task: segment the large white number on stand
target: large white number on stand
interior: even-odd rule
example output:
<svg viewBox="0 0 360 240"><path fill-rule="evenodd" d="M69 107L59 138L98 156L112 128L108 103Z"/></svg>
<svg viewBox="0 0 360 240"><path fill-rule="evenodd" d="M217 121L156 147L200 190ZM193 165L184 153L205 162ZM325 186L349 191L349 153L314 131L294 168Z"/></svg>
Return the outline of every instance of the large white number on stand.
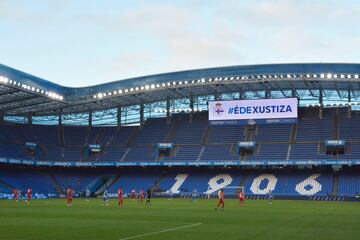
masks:
<svg viewBox="0 0 360 240"><path fill-rule="evenodd" d="M270 192L268 191L272 191L275 189L277 181L277 179L274 175L270 174L262 174L254 179L250 189L254 194L260 194L262 195L267 194ZM260 189L260 185L263 180L268 180L268 184L267 185L264 189Z"/></svg>
<svg viewBox="0 0 360 240"><path fill-rule="evenodd" d="M180 192L179 189L184 182L188 176L188 174L178 174L175 178L176 182L174 184L167 192L172 192L170 193L178 194Z"/></svg>
<svg viewBox="0 0 360 240"><path fill-rule="evenodd" d="M321 191L322 187L322 185L317 181L315 180L321 175L319 174L314 174L312 175L303 181L296 185L295 190L301 195L307 195L305 196L313 195ZM305 188L308 186L312 187L308 189Z"/></svg>
<svg viewBox="0 0 360 240"><path fill-rule="evenodd" d="M230 185L233 179L229 174L219 174L209 180L208 185L209 187L205 194L210 194L215 192L222 188L226 187L226 186Z"/></svg>

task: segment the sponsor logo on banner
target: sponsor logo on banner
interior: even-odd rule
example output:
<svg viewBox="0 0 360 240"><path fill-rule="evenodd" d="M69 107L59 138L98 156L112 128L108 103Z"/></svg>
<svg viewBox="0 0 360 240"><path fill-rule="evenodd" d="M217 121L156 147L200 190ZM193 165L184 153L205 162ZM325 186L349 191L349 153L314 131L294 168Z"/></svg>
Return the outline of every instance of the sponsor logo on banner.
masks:
<svg viewBox="0 0 360 240"><path fill-rule="evenodd" d="M215 102L214 112L218 114L216 115L223 115L224 111L223 107L222 109L222 104L221 102L217 102L216 104Z"/></svg>
<svg viewBox="0 0 360 240"><path fill-rule="evenodd" d="M0 158L0 163L19 164L33 165L42 166L53 166L76 167L86 166L107 167L112 166L116 167L127 166L236 166L243 165L248 166L275 165L360 165L360 161L352 159L353 160L333 160L329 159L323 160L300 160L278 161L269 161L265 160L259 161L201 161L197 162L193 161L186 162L174 162L170 161L160 162L93 162L59 162L36 161L21 159L12 159Z"/></svg>

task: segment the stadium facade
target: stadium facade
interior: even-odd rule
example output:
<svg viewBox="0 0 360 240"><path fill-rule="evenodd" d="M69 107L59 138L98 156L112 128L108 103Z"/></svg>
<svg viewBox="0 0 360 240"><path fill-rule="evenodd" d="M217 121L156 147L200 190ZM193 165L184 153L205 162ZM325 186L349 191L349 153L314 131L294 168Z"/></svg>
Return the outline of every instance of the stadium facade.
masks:
<svg viewBox="0 0 360 240"><path fill-rule="evenodd" d="M66 185L77 182L76 190L80 192L90 188L95 194L107 189L114 190L121 184L127 192L132 187L151 188L160 192L189 193L195 188L201 193L214 194L218 188L226 187L233 196L242 186L249 196L263 196L270 190L279 195L288 196L303 196L330 198L349 197L355 198L360 193L360 178L357 165L360 165L360 116L357 111L360 103L360 64L315 63L311 64L277 64L225 67L176 72L128 79L94 86L79 88L64 87L0 64L0 172L0 191L10 193L12 188L25 188L30 184L40 194L61 194ZM211 126L208 121L208 101L233 100L279 99L297 98L299 109L297 123L279 125ZM253 144L251 153L238 150L241 143ZM78 167L68 169L62 167ZM94 169L88 167L103 167Z"/></svg>

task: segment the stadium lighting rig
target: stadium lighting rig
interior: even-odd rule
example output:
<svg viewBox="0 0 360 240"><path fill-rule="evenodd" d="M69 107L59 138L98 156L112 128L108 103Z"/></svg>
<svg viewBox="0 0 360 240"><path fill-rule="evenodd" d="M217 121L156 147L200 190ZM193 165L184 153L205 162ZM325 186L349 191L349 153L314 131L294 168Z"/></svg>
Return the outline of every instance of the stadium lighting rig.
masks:
<svg viewBox="0 0 360 240"><path fill-rule="evenodd" d="M3 76L0 76L0 82L1 84L14 86L17 88L21 88L25 90L25 91L32 92L42 95L44 95L49 98L56 100L62 101L64 98L63 96L55 92L51 91L49 91L32 86L22 83L16 81Z"/></svg>
<svg viewBox="0 0 360 240"><path fill-rule="evenodd" d="M203 78L190 80L172 81L154 84L148 84L146 85L120 89L107 92L100 92L92 96L95 99L100 99L114 95L128 94L129 93L148 91L160 89L172 88L178 86L182 86L201 85L209 83L226 81L229 82L244 82L250 80L254 80L281 79L297 80L300 79L339 79L337 78L346 79L359 79L359 74L346 74L324 73L301 73L303 74L295 73L297 74L288 73L286 74L271 74L234 76L230 76Z"/></svg>

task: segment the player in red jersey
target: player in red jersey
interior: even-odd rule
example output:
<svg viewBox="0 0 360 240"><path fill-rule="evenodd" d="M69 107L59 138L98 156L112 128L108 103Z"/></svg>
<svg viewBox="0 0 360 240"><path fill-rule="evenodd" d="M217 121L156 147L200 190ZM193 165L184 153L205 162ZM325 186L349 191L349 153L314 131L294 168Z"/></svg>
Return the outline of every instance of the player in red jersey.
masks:
<svg viewBox="0 0 360 240"><path fill-rule="evenodd" d="M216 210L218 209L221 204L222 210L224 210L224 190L222 189L218 192L218 196L219 200L217 205L215 209Z"/></svg>
<svg viewBox="0 0 360 240"><path fill-rule="evenodd" d="M139 195L140 203L143 204L144 198L144 191L145 190L141 189Z"/></svg>
<svg viewBox="0 0 360 240"><path fill-rule="evenodd" d="M131 194L131 196L134 202L136 199L136 192L135 188L133 188Z"/></svg>
<svg viewBox="0 0 360 240"><path fill-rule="evenodd" d="M67 190L67 206L72 206L72 199L73 191L71 187L71 185Z"/></svg>
<svg viewBox="0 0 360 240"><path fill-rule="evenodd" d="M26 201L29 205L30 199L31 201L32 189L31 188L28 188L26 195L27 193L27 197Z"/></svg>
<svg viewBox="0 0 360 240"><path fill-rule="evenodd" d="M123 196L122 198L123 192L123 191L121 187L118 189L118 205L121 209L122 208L123 200Z"/></svg>
<svg viewBox="0 0 360 240"><path fill-rule="evenodd" d="M17 201L18 201L18 190L17 189L13 189L13 199Z"/></svg>
<svg viewBox="0 0 360 240"><path fill-rule="evenodd" d="M244 204L245 196L242 190L240 190L239 195L240 206L243 206Z"/></svg>

